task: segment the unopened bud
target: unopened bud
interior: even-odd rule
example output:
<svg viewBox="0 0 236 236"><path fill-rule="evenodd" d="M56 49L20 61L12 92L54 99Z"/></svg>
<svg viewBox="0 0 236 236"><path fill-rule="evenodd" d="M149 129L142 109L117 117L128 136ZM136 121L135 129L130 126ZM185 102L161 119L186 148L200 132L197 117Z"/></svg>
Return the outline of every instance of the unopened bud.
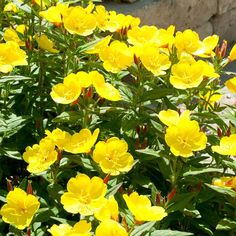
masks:
<svg viewBox="0 0 236 236"><path fill-rule="evenodd" d="M58 154L57 157L58 163L62 158L62 150L58 149L56 150Z"/></svg>
<svg viewBox="0 0 236 236"><path fill-rule="evenodd" d="M136 129L137 134L140 134L140 125L138 125L137 124Z"/></svg>
<svg viewBox="0 0 236 236"><path fill-rule="evenodd" d="M157 192L156 197L156 205L161 205L163 203L163 199L160 192Z"/></svg>
<svg viewBox="0 0 236 236"><path fill-rule="evenodd" d="M9 192L14 190L13 189L12 181L8 179L6 179L7 183L7 188Z"/></svg>
<svg viewBox="0 0 236 236"><path fill-rule="evenodd" d="M215 49L215 53L217 58L220 58L221 54L220 56L221 52L220 54L220 48L218 44Z"/></svg>
<svg viewBox="0 0 236 236"><path fill-rule="evenodd" d="M104 183L107 184L110 178L110 174L106 175L106 176L103 180Z"/></svg>
<svg viewBox="0 0 236 236"><path fill-rule="evenodd" d="M136 56L136 54L134 54L134 63L137 65L139 65L140 60L139 57Z"/></svg>
<svg viewBox="0 0 236 236"><path fill-rule="evenodd" d="M224 40L221 47L220 54L221 58L224 58L226 54L227 48L227 42L228 41Z"/></svg>
<svg viewBox="0 0 236 236"><path fill-rule="evenodd" d="M176 188L173 188L169 194L167 196L167 200L170 201L173 199L176 194Z"/></svg>
<svg viewBox="0 0 236 236"><path fill-rule="evenodd" d="M71 103L70 106L74 106L78 104L79 99L77 99Z"/></svg>
<svg viewBox="0 0 236 236"><path fill-rule="evenodd" d="M92 96L93 91L92 87L89 87L86 94L85 95L86 98L91 98Z"/></svg>
<svg viewBox="0 0 236 236"><path fill-rule="evenodd" d="M143 143L141 145L141 149L145 149L148 145L148 139L149 138L145 137Z"/></svg>
<svg viewBox="0 0 236 236"><path fill-rule="evenodd" d="M62 22L57 22L53 23L57 28L60 28L62 26Z"/></svg>
<svg viewBox="0 0 236 236"><path fill-rule="evenodd" d="M225 134L226 136L230 136L231 134L231 126L229 126Z"/></svg>
<svg viewBox="0 0 236 236"><path fill-rule="evenodd" d="M27 189L27 194L29 194L33 195L33 191L32 184L31 185L32 181L30 180L28 180Z"/></svg>
<svg viewBox="0 0 236 236"><path fill-rule="evenodd" d="M31 229L29 228L27 228L27 236L31 236Z"/></svg>
<svg viewBox="0 0 236 236"><path fill-rule="evenodd" d="M217 128L217 133L218 137L222 137L222 131L218 126Z"/></svg>

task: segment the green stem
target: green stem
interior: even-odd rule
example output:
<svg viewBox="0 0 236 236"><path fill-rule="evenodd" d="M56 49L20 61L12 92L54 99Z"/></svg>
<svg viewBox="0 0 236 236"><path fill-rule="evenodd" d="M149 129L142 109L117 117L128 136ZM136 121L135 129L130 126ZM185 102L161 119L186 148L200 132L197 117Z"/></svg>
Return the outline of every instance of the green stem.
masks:
<svg viewBox="0 0 236 236"><path fill-rule="evenodd" d="M172 172L171 181L172 187L175 187L176 185L177 179L178 177L177 170L176 166L177 168L177 161L178 161L177 157L175 157L172 159L171 168Z"/></svg>

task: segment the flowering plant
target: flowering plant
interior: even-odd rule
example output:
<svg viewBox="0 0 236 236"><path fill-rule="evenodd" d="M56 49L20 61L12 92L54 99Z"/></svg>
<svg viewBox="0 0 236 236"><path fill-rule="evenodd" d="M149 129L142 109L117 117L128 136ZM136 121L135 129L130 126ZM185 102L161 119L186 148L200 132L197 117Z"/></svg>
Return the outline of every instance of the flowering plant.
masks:
<svg viewBox="0 0 236 236"><path fill-rule="evenodd" d="M226 92L225 85L232 93L236 92L236 78L234 72L226 72L225 66L236 59L236 44L227 55L227 42L219 43L219 37L214 35L201 39L198 34L190 29L180 32L172 25L165 29L140 24L139 18L106 10L103 6L82 1L78 3L62 1L25 1L4 1L0 14L2 40L0 44L0 123L0 182L0 233L4 235L81 235L113 236L168 235L233 235L235 231L236 163L234 159L236 155L236 129L235 104L225 104L219 101ZM226 84L221 79L221 75L228 76Z"/></svg>

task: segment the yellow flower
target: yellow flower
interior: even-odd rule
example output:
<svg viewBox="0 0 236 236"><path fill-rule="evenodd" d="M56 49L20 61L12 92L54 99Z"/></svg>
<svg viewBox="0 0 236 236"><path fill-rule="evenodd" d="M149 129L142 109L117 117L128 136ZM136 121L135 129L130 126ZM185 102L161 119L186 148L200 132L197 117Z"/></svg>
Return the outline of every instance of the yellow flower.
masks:
<svg viewBox="0 0 236 236"><path fill-rule="evenodd" d="M28 146L23 154L23 158L29 165L27 166L27 170L32 173L39 173L44 171L48 169L57 159L57 155L58 155L57 151L55 151L55 145L52 141L52 140L46 137L42 139L39 143L32 146L33 147Z"/></svg>
<svg viewBox="0 0 236 236"><path fill-rule="evenodd" d="M49 5L49 1L45 0L32 0L33 5L34 4L37 4L41 9L45 9L47 5L48 6Z"/></svg>
<svg viewBox="0 0 236 236"><path fill-rule="evenodd" d="M65 146L70 139L71 135L69 133L58 128L55 129L51 132L48 130L45 131L46 134L49 139L51 139L54 144L61 150L63 150Z"/></svg>
<svg viewBox="0 0 236 236"><path fill-rule="evenodd" d="M109 12L107 12L104 6L100 5L98 5L97 7L96 5L95 11L93 13L96 19L98 28L102 30L102 31L106 31L107 30L111 32L115 32L119 26L118 22L114 19L114 16L112 20L111 17L111 16L115 15L116 17L116 14Z"/></svg>
<svg viewBox="0 0 236 236"><path fill-rule="evenodd" d="M236 156L236 134L231 134L228 138L227 136L220 139L220 145L218 145L212 146L212 150L222 155L229 155Z"/></svg>
<svg viewBox="0 0 236 236"><path fill-rule="evenodd" d="M16 42L19 46L24 46L25 44L25 42L20 39L16 31L17 30L15 30L11 28L7 28L4 32L3 37L5 41L5 42L12 41Z"/></svg>
<svg viewBox="0 0 236 236"><path fill-rule="evenodd" d="M90 230L91 232L91 223L86 221L87 220L82 220L80 221L74 225L70 233L67 235L65 236L89 236L91 235Z"/></svg>
<svg viewBox="0 0 236 236"><path fill-rule="evenodd" d="M91 76L92 83L96 90L96 91L99 95L100 96L108 100L113 101L117 101L121 100L121 96L118 90L110 84L105 82L104 76L96 71L93 71L89 73L90 78Z"/></svg>
<svg viewBox="0 0 236 236"><path fill-rule="evenodd" d="M117 73L131 66L133 61L133 54L126 44L117 40L112 42L109 46L104 46L104 47L100 49L99 56L100 58L103 62L103 66L106 70L110 72Z"/></svg>
<svg viewBox="0 0 236 236"><path fill-rule="evenodd" d="M11 72L14 66L18 66L27 65L27 59L26 61L27 56L25 52L22 50L21 50L19 46L16 42L12 41L9 41L5 43L0 43L0 72L5 73Z"/></svg>
<svg viewBox="0 0 236 236"><path fill-rule="evenodd" d="M57 24L62 23L62 18L64 14L67 10L68 8L68 4L63 4L59 3L55 6L52 6L48 8L48 9L44 11L40 11L39 14L40 16L44 18L48 21L54 24Z"/></svg>
<svg viewBox="0 0 236 236"><path fill-rule="evenodd" d="M90 179L87 175L83 174L78 174L75 178L71 178L68 182L67 184L67 188L68 192L64 193L61 198L61 203L63 204L64 208L66 211L74 214L79 213L84 216L93 215L95 211L100 208L102 204L106 201L104 197L106 193L107 189L107 188L106 184L104 184L102 179L98 177L94 177Z"/></svg>
<svg viewBox="0 0 236 236"><path fill-rule="evenodd" d="M65 224L55 225L55 224L49 229L47 230L50 232L52 236L69 236L67 235L71 232L72 226L68 225L70 224Z"/></svg>
<svg viewBox="0 0 236 236"><path fill-rule="evenodd" d="M113 220L107 220L102 222L101 222L99 226L97 228L95 234L97 236L128 236L128 234L124 228L117 222Z"/></svg>
<svg viewBox="0 0 236 236"><path fill-rule="evenodd" d="M54 48L54 44L45 34L41 34L43 35L37 36L35 37L39 47L40 48L49 52L54 53L59 53L59 50L58 50Z"/></svg>
<svg viewBox="0 0 236 236"><path fill-rule="evenodd" d="M82 88L86 88L90 86L92 83L91 76L90 78L89 74L83 71L78 71L76 75L77 79L79 82Z"/></svg>
<svg viewBox="0 0 236 236"><path fill-rule="evenodd" d="M165 211L165 209L159 206L151 206L151 203L147 196L141 195L140 195L136 192L134 192L129 195L129 196L126 194L123 195L123 197L129 209L132 213L137 221L159 221L163 219L163 218L167 216L167 214Z"/></svg>
<svg viewBox="0 0 236 236"><path fill-rule="evenodd" d="M180 119L181 118L185 118L189 119L191 111L187 110L185 110L180 116L178 112L174 110L168 109L169 110L164 110L159 112L158 117L165 125L169 126L173 125L177 125Z"/></svg>
<svg viewBox="0 0 236 236"><path fill-rule="evenodd" d="M175 88L180 89L184 89L198 87L202 81L203 80L204 72L204 68L203 68L201 63L197 62L191 64L187 62L180 62L172 66L171 70L172 76L170 76L170 82Z"/></svg>
<svg viewBox="0 0 236 236"><path fill-rule="evenodd" d="M15 6L17 5L12 2L10 2L6 4L4 8L4 12L12 12L16 13L18 10L17 6Z"/></svg>
<svg viewBox="0 0 236 236"><path fill-rule="evenodd" d="M110 15L110 20L112 21L116 21L118 23L118 27L117 27L116 31L123 29L121 28L132 29L133 27L137 27L140 23L140 19L138 17L134 17L130 15L118 14L117 15L113 14L114 15Z"/></svg>
<svg viewBox="0 0 236 236"><path fill-rule="evenodd" d="M6 200L6 204L3 205L0 211L0 213L2 216L3 221L12 225L21 230L29 226L32 220L34 215L39 208L40 204L37 198L31 194L27 194L26 192L19 188L15 188L14 190L9 192L7 195Z"/></svg>
<svg viewBox="0 0 236 236"><path fill-rule="evenodd" d="M95 218L101 221L106 221L104 220L112 219L116 221L118 221L118 217L119 213L118 204L114 197L115 196L110 196L108 200L106 200L105 204L94 214Z"/></svg>
<svg viewBox="0 0 236 236"><path fill-rule="evenodd" d="M128 41L130 44L137 45L142 45L147 43L150 42L154 43L155 42L158 30L157 29L155 26L145 26L147 25L140 27L135 27L128 31L127 36L128 34Z"/></svg>
<svg viewBox="0 0 236 236"><path fill-rule="evenodd" d="M219 41L219 36L217 35L211 35L213 36L209 36L205 38L204 38L203 42L205 49L204 53L200 55L199 56L207 58L207 57L211 57L215 56L215 54L213 50L214 50L217 45Z"/></svg>
<svg viewBox="0 0 236 236"><path fill-rule="evenodd" d="M177 123L169 126L166 131L165 138L166 143L170 147L170 151L176 156L181 156L186 158L191 156L193 155L193 151L199 151L205 149L207 141L207 137L204 133L200 131L200 129L199 125L197 121L191 121L188 115L184 115L179 118L179 119Z"/></svg>
<svg viewBox="0 0 236 236"><path fill-rule="evenodd" d="M195 63L197 63L202 66L203 70L203 76L209 78L218 78L220 75L215 72L214 66L210 63L205 61L199 60Z"/></svg>
<svg viewBox="0 0 236 236"><path fill-rule="evenodd" d="M48 230L52 235L53 236L89 236L91 235L90 230L91 232L91 225L90 221L89 224L86 220L82 220L78 222L73 226L73 227L68 224L64 224L56 225L55 224Z"/></svg>
<svg viewBox="0 0 236 236"><path fill-rule="evenodd" d="M205 47L203 43L201 42L197 33L189 29L188 29L183 32L177 32L176 34L175 41L175 45L179 53L184 52L195 55L200 55L204 53L205 49Z"/></svg>
<svg viewBox="0 0 236 236"><path fill-rule="evenodd" d="M236 191L236 177L224 177L226 176L222 177L218 179L213 179L212 184L216 186L222 187L235 189Z"/></svg>
<svg viewBox="0 0 236 236"><path fill-rule="evenodd" d="M236 77L234 77L230 79L225 82L225 86L227 87L230 92L235 93L236 93Z"/></svg>
<svg viewBox="0 0 236 236"><path fill-rule="evenodd" d="M110 41L112 36L109 35L102 39L91 48L86 51L86 53L91 54L99 54L100 50L104 49L102 48L107 46L108 46L108 45Z"/></svg>
<svg viewBox="0 0 236 236"><path fill-rule="evenodd" d="M156 35L156 40L155 40L159 47L162 47L171 48L173 44L175 39L174 37L175 27L172 25L171 25L166 29L159 29Z"/></svg>
<svg viewBox="0 0 236 236"><path fill-rule="evenodd" d="M185 52L182 52L177 55L179 60L179 62L185 63L184 62L191 64L196 62L196 59L195 61L194 56Z"/></svg>
<svg viewBox="0 0 236 236"><path fill-rule="evenodd" d="M16 27L16 31L21 34L24 35L25 33L28 29L27 25L23 24L21 24Z"/></svg>
<svg viewBox="0 0 236 236"><path fill-rule="evenodd" d="M147 70L152 72L155 76L163 75L166 74L166 70L170 69L171 63L169 60L169 58L166 54L160 53L159 47L155 44L149 44L144 46L142 52L140 55L140 59L142 63Z"/></svg>
<svg viewBox="0 0 236 236"><path fill-rule="evenodd" d="M52 98L56 103L65 104L69 104L76 100L80 95L81 93L81 85L77 77L73 72L66 77L64 79L63 83L60 83L53 86L50 94Z"/></svg>
<svg viewBox="0 0 236 236"><path fill-rule="evenodd" d="M66 151L74 154L83 153L88 153L91 149L92 147L95 143L97 139L99 133L99 129L97 128L93 133L93 135L89 129L83 129L78 133L76 133L70 136L65 144L64 149Z"/></svg>
<svg viewBox="0 0 236 236"><path fill-rule="evenodd" d="M76 7L69 7L63 18L64 26L69 33L73 34L77 34L83 36L87 36L93 33L93 32L96 27L96 19L93 14L90 13L86 11L87 10L79 6Z"/></svg>
<svg viewBox="0 0 236 236"><path fill-rule="evenodd" d="M232 61L236 59L236 43L231 50L228 58L229 58L230 61Z"/></svg>
<svg viewBox="0 0 236 236"><path fill-rule="evenodd" d="M127 152L128 148L128 146L126 142L116 137L114 137L109 139L105 142L103 141L99 141L96 145L93 154L93 160L99 164L101 168L104 173L109 174L115 176L120 174L120 172L128 172L132 167L134 160L132 155L131 154Z"/></svg>

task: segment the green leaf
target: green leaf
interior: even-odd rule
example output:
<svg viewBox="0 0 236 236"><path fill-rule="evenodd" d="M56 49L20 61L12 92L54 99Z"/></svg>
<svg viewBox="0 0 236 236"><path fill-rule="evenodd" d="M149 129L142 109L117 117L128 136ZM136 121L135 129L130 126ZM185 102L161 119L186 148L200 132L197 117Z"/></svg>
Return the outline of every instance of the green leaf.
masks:
<svg viewBox="0 0 236 236"><path fill-rule="evenodd" d="M209 184L205 183L206 186L215 191L221 194L227 195L233 198L236 198L236 193L235 191L228 188L216 186Z"/></svg>
<svg viewBox="0 0 236 236"><path fill-rule="evenodd" d="M8 157L19 160L23 160L22 159L20 152L16 150L11 150L10 148L6 148L6 147L2 149L0 147L0 153Z"/></svg>
<svg viewBox="0 0 236 236"><path fill-rule="evenodd" d="M194 192L190 192L192 193L188 193L178 194L174 197L172 201L170 201L167 207L166 211L169 213L177 211L181 210L180 211L184 209L196 195L196 193Z"/></svg>
<svg viewBox="0 0 236 236"><path fill-rule="evenodd" d="M191 175L198 175L204 173L214 172L218 172L222 173L223 171L222 169L216 168L202 167L204 168L197 168L191 167L188 171L183 174L184 177Z"/></svg>
<svg viewBox="0 0 236 236"><path fill-rule="evenodd" d="M141 102L142 101L157 100L158 99L165 97L169 95L174 95L176 92L177 91L173 89L163 88L157 88L159 89L155 89L144 92L144 93L141 98Z"/></svg>
<svg viewBox="0 0 236 236"><path fill-rule="evenodd" d="M187 236L192 235L194 234L189 232L185 232L170 230L157 230L153 232L149 235L152 236Z"/></svg>
<svg viewBox="0 0 236 236"><path fill-rule="evenodd" d="M64 112L62 113L58 116L53 119L52 122L59 123L59 122L64 123L73 123L77 121L81 118L82 114L81 112L73 111L67 111L69 112Z"/></svg>
<svg viewBox="0 0 236 236"><path fill-rule="evenodd" d="M234 160L231 161L233 162L224 160L222 162L224 166L225 166L235 171L236 173L236 161Z"/></svg>
<svg viewBox="0 0 236 236"><path fill-rule="evenodd" d="M2 76L0 80L0 84L2 84L8 82L16 82L26 80L33 80L31 79L33 78L19 75L14 75L12 76Z"/></svg>
<svg viewBox="0 0 236 236"><path fill-rule="evenodd" d="M227 218L220 220L216 227L217 230L232 230L236 229L236 221L229 219L225 219Z"/></svg>
<svg viewBox="0 0 236 236"><path fill-rule="evenodd" d="M122 185L124 183L122 182L119 183L108 189L106 196L108 197L116 194L116 193Z"/></svg>
<svg viewBox="0 0 236 236"><path fill-rule="evenodd" d="M3 133L3 137L8 138L13 135L15 134L23 127L28 123L31 118L30 116L17 116L14 114L12 114L8 117L4 117L2 116L0 117L1 123L5 123L5 125L1 126L0 127L0 133Z"/></svg>
<svg viewBox="0 0 236 236"><path fill-rule="evenodd" d="M204 221L204 224L202 219L200 222L196 221L192 221L191 224L199 230L204 232L208 235L212 236L214 235L211 229L210 230L210 226L206 223Z"/></svg>
<svg viewBox="0 0 236 236"><path fill-rule="evenodd" d="M140 149L136 150L137 152L148 155L156 157L160 157L159 152L160 154L160 150L158 151L151 149L148 148L144 149Z"/></svg>
<svg viewBox="0 0 236 236"><path fill-rule="evenodd" d="M155 225L156 221L153 221L146 223L136 227L134 229L130 234L130 236L139 236L144 234L142 233L149 232L150 232L151 228Z"/></svg>
<svg viewBox="0 0 236 236"><path fill-rule="evenodd" d="M163 132L163 126L159 123L153 120L151 120L151 122L154 128L159 131L162 132Z"/></svg>
<svg viewBox="0 0 236 236"><path fill-rule="evenodd" d="M63 187L60 185L56 183L52 183L47 186L47 190L49 194L49 196L53 199L58 201L59 203L60 199L60 198L63 192Z"/></svg>

